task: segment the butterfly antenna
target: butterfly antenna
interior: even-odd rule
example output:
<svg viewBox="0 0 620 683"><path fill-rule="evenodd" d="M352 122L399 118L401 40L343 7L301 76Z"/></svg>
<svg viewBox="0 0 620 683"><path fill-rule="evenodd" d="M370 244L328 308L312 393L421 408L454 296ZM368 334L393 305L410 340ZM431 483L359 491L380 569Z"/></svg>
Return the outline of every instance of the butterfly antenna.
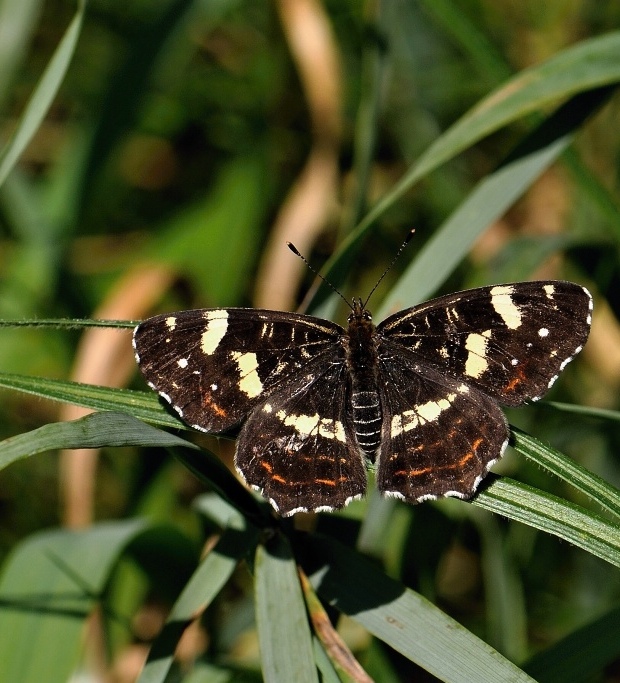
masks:
<svg viewBox="0 0 620 683"><path fill-rule="evenodd" d="M415 228L410 230L407 236L403 242L400 246L392 260L376 283L370 292L364 303L364 309L374 292L378 287L387 274L395 264L399 257L402 252L408 244L412 238L415 232Z"/></svg>
<svg viewBox="0 0 620 683"><path fill-rule="evenodd" d="M353 306L333 284L318 272L298 250L291 242L286 242L288 248L305 263L307 267L336 293L347 305L347 306L353 310Z"/></svg>

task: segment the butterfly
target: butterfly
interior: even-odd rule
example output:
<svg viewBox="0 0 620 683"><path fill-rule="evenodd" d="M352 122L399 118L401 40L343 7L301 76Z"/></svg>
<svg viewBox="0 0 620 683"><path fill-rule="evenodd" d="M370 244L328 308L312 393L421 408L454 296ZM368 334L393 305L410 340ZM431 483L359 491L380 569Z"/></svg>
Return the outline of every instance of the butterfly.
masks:
<svg viewBox="0 0 620 683"><path fill-rule="evenodd" d="M362 299L353 299L346 329L330 321L295 313L245 308L223 308L181 311L149 318L134 328L134 346L138 365L148 384L194 429L217 434L240 424L234 464L246 483L261 492L283 517L302 511L333 511L366 493L368 464L376 468L376 485L381 493L414 503L445 496L470 498L492 465L501 457L508 443L508 426L500 405L515 406L541 398L587 341L592 317L592 299L586 288L566 281L538 281L488 286L443 296L393 314L376 326Z"/></svg>

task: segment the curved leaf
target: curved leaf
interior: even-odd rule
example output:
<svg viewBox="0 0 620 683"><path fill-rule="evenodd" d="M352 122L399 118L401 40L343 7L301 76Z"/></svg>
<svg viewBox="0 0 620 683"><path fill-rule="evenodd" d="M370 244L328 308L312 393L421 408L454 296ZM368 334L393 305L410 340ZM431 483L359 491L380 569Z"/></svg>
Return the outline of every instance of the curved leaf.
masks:
<svg viewBox="0 0 620 683"><path fill-rule="evenodd" d="M532 67L511 78L462 117L430 146L417 162L413 164L391 191L376 204L325 265L323 272L329 281L336 285L343 281L361 241L374 222L401 198L416 182L484 137L519 118L548 106L553 103L581 92L603 87L620 81L620 61L616 58L620 47L620 31L584 41L561 52L546 62ZM326 297L330 290L322 282L317 288L307 306L313 308Z"/></svg>

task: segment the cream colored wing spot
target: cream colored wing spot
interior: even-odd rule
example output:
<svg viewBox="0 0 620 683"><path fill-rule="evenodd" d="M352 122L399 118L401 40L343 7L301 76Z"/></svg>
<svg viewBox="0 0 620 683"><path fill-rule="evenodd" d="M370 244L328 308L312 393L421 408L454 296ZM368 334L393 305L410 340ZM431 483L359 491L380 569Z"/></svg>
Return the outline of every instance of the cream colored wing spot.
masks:
<svg viewBox="0 0 620 683"><path fill-rule="evenodd" d="M287 414L281 410L276 415L281 420L284 425L294 428L297 433L302 436L308 436L316 432L316 433L325 438L338 440L343 443L347 442L343 425L341 421L325 418L321 418L318 414L310 415L303 415Z"/></svg>
<svg viewBox="0 0 620 683"><path fill-rule="evenodd" d="M593 304L593 300L592 296L588 290L587 288L583 287L583 290L589 299L589 313L587 317L587 324L591 326L592 320Z"/></svg>
<svg viewBox="0 0 620 683"><path fill-rule="evenodd" d="M206 355L210 355L214 353L227 331L228 327L228 311L222 310L209 311L204 315L207 322L206 328L201 337L201 349Z"/></svg>
<svg viewBox="0 0 620 683"><path fill-rule="evenodd" d="M391 428L391 437L395 437L401 434L412 430L424 423L436 421L445 410L449 409L457 395L456 393L451 393L444 398L437 401L432 401L416 406L412 409L392 417Z"/></svg>
<svg viewBox="0 0 620 683"><path fill-rule="evenodd" d="M342 422L335 420L324 418L320 420L319 429L319 434L324 437L334 439L339 441L345 444L346 440L344 429Z"/></svg>
<svg viewBox="0 0 620 683"><path fill-rule="evenodd" d="M517 329L521 326L522 316L518 306L513 301L511 295L515 289L510 286L497 286L490 289L491 299L491 303L495 311L502 319L505 325L510 329Z"/></svg>
<svg viewBox="0 0 620 683"><path fill-rule="evenodd" d="M177 323L176 317L172 316L171 316L167 318L166 319L166 324L167 328L171 331L174 331L176 327L176 321Z"/></svg>
<svg viewBox="0 0 620 683"><path fill-rule="evenodd" d="M553 296L555 292L555 288L553 284L548 284L543 286L543 289L548 299L553 299Z"/></svg>
<svg viewBox="0 0 620 683"><path fill-rule="evenodd" d="M230 352L231 357L237 364L239 370L240 378L238 388L250 398L253 398L260 395L263 390L263 385L257 371L259 365L257 357L255 353Z"/></svg>
<svg viewBox="0 0 620 683"><path fill-rule="evenodd" d="M469 352L465 364L465 372L469 377L480 378L488 368L488 362L486 358L488 340L491 336L491 330L486 330L481 333L472 333L468 335L465 344L465 349Z"/></svg>

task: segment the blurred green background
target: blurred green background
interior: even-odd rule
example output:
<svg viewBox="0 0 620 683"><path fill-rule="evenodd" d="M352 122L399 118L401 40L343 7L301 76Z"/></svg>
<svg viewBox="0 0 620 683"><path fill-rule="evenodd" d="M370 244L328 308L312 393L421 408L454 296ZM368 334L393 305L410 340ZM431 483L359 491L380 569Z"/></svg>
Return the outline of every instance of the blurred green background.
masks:
<svg viewBox="0 0 620 683"><path fill-rule="evenodd" d="M551 399L617 412L620 380L620 230L618 97L606 90L565 153L470 239L456 240L439 229L524 138L582 85L551 104L542 97L512 111L509 123L447 155L447 161L402 190L354 246L345 241L375 203L390 193L445 130L508 78L586 40L615 32L620 22L620 3L555 0L374 0L262 0L93 0L87 5L78 41L64 80L37 130L0 188L0 319L104 318L137 320L162 311L205 306L257 306L318 311L342 322L347 312L323 297L305 298L314 275L286 249L292 240L318 270L341 247L342 264L331 262L330 277L347 297L367 295L412 227L416 236L372 298L373 311L435 236L447 235L418 275L426 285L397 291L384 307L411 305L430 295L494 282L564 277L587 285L595 295L596 313L590 343L554 389ZM516 662L521 662L619 604L620 580L617 569L550 536L455 501L391 509L388 528L383 528L381 558L388 573L419 591ZM0 560L33 531L144 514L174 523L199 545L203 531L190 506L202 485L161 450L104 449L99 457L48 454L18 462L0 474ZM37 377L70 378L91 384L145 388L136 371L126 330L85 339L79 329L4 329L0 332L0 370ZM68 0L0 0L0 135L5 142L24 127L23 112L77 10ZM538 406L509 412L509 421L569 455L613 485L620 484L617 419L603 420ZM203 632L211 652L253 672L257 667L248 575L241 572L212 609ZM26 394L2 391L0 437L5 438L78 414ZM431 680L351 626L350 642L385 680ZM511 452L495 470L598 511L598 507L543 470ZM511 604L498 624L489 609L493 555L509 564L505 585L495 587ZM148 641L170 597L152 591L138 612L140 638ZM372 501L318 523L335 536L373 512ZM620 681L620 659L582 680ZM464 231L485 213L477 204L460 218ZM207 439L207 445L229 461L231 444ZM109 653L112 669L127 653L125 641ZM591 88L613 84L614 79L592 77ZM432 282L423 275L445 267L447 272Z"/></svg>

